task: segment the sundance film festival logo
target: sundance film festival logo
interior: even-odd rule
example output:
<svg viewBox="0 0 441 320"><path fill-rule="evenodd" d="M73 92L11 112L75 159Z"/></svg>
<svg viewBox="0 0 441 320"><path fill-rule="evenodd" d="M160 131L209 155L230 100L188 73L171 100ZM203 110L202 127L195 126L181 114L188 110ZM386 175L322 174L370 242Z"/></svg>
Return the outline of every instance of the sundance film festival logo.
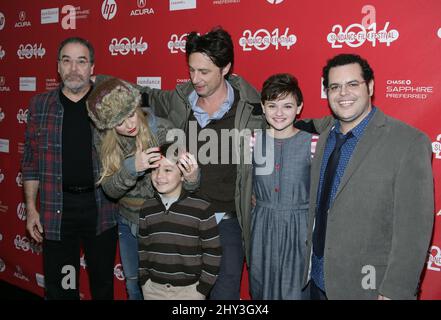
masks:
<svg viewBox="0 0 441 320"><path fill-rule="evenodd" d="M19 91L36 91L36 77L20 77L19 80Z"/></svg>
<svg viewBox="0 0 441 320"><path fill-rule="evenodd" d="M81 18L85 18L89 15L89 10L80 11L80 7L75 8L74 6L70 5L66 5L61 8L62 14L64 14L61 23L62 28L66 30L71 29L76 29L76 19ZM59 22L59 8L51 8L47 9L41 9L41 24L50 24Z"/></svg>
<svg viewBox="0 0 441 320"><path fill-rule="evenodd" d="M441 159L441 135L440 133L437 137L435 142L432 142L432 149L436 159Z"/></svg>
<svg viewBox="0 0 441 320"><path fill-rule="evenodd" d="M5 56L6 54L5 49L4 51L1 45L0 46L0 60L2 60Z"/></svg>
<svg viewBox="0 0 441 320"><path fill-rule="evenodd" d="M19 21L15 23L15 28L31 27L31 22L26 20L26 12L24 11L20 11L19 14Z"/></svg>
<svg viewBox="0 0 441 320"><path fill-rule="evenodd" d="M4 181L5 177L5 175L1 172L1 168L0 170L0 183L2 183Z"/></svg>
<svg viewBox="0 0 441 320"><path fill-rule="evenodd" d="M148 87L156 89L161 89L161 77L137 77L137 85L143 86L144 87Z"/></svg>
<svg viewBox="0 0 441 320"><path fill-rule="evenodd" d="M18 111L17 115L17 119L19 124L27 124L28 109L24 109L20 108Z"/></svg>
<svg viewBox="0 0 441 320"><path fill-rule="evenodd" d="M26 207L25 203L21 202L17 205L17 211L16 209L17 216L20 220L25 221L26 219Z"/></svg>
<svg viewBox="0 0 441 320"><path fill-rule="evenodd" d="M380 27L376 24L376 10L374 6L368 5L363 7L361 12L366 14L362 20L361 24L359 23L354 23L344 28L341 24L336 24L332 27L331 31L327 36L327 40L331 45L332 48L342 48L343 44L353 48L359 47L366 43L371 43L372 47L376 47L377 41L379 44L386 43L387 47L393 42L397 40L399 36L399 31L394 29L388 30L391 22L386 22L383 28L379 31Z"/></svg>
<svg viewBox="0 0 441 320"><path fill-rule="evenodd" d="M9 153L9 139L0 139L0 152L7 153Z"/></svg>
<svg viewBox="0 0 441 320"><path fill-rule="evenodd" d="M169 9L170 11L183 10L192 9L196 9L196 0L169 0Z"/></svg>
<svg viewBox="0 0 441 320"><path fill-rule="evenodd" d="M267 2L269 2L271 4L279 4L283 2L285 0L267 0Z"/></svg>
<svg viewBox="0 0 441 320"><path fill-rule="evenodd" d="M16 183L18 187L23 187L23 184L22 173L20 172L19 171L16 177Z"/></svg>
<svg viewBox="0 0 441 320"><path fill-rule="evenodd" d="M0 122L2 122L5 118L5 114L2 110L2 108L0 108Z"/></svg>
<svg viewBox="0 0 441 320"><path fill-rule="evenodd" d="M26 236L24 236L16 235L15 239L14 240L14 244L16 249L19 250L26 252L30 251L35 254L39 255L42 251L42 245L37 243L33 240L30 241Z"/></svg>
<svg viewBox="0 0 441 320"><path fill-rule="evenodd" d="M101 12L104 19L109 20L113 19L115 17L117 10L117 4L115 0L104 0L101 7Z"/></svg>
<svg viewBox="0 0 441 320"><path fill-rule="evenodd" d="M117 264L116 266L115 264L114 270L114 274L117 279L121 281L125 280L125 277L123 271L122 266L121 264Z"/></svg>
<svg viewBox="0 0 441 320"><path fill-rule="evenodd" d="M0 13L0 30L2 30L4 28L5 24L5 17L3 13L1 11Z"/></svg>
<svg viewBox="0 0 441 320"><path fill-rule="evenodd" d="M152 8L146 8L147 1L145 0L137 0L137 3L138 9L131 10L130 16L138 16L154 14L154 9Z"/></svg>
<svg viewBox="0 0 441 320"><path fill-rule="evenodd" d="M188 34L186 33L185 33L181 35L173 34L171 35L170 40L167 45L169 47L168 48L172 54L175 54L180 52L185 53L186 38Z"/></svg>
<svg viewBox="0 0 441 320"><path fill-rule="evenodd" d="M390 79L386 81L387 86L386 87L386 98L397 99L421 99L419 100L428 99L429 95L433 94L433 86L425 86L415 85L410 79L404 80L396 80Z"/></svg>
<svg viewBox="0 0 441 320"><path fill-rule="evenodd" d="M254 33L250 30L243 30L243 36L239 39L239 43L242 47L244 51L251 51L254 49L261 51L268 49L271 46L277 50L281 47L285 47L288 51L297 41L297 37L293 34L289 34L289 27L287 27L282 35L280 33L278 27L271 32L266 29L260 29L254 32Z"/></svg>
<svg viewBox="0 0 441 320"><path fill-rule="evenodd" d="M143 41L142 35L138 41L135 36L130 40L129 38L125 37L121 39L113 38L109 46L109 50L112 55L126 55L130 53L134 55L138 53L143 54L148 48L147 42Z"/></svg>
<svg viewBox="0 0 441 320"><path fill-rule="evenodd" d="M40 287L45 288L45 280L44 275L40 274L41 273L36 273L35 276L37 285Z"/></svg>
<svg viewBox="0 0 441 320"><path fill-rule="evenodd" d="M428 259L427 265L427 269L430 270L440 272L441 270L441 249L437 246L432 246L430 250L430 253Z"/></svg>
<svg viewBox="0 0 441 320"><path fill-rule="evenodd" d="M44 47L42 47L42 43L38 44L25 44L27 45L20 44L18 49L17 52L19 59L24 59L24 58L28 59L37 58L41 58L45 55L46 51Z"/></svg>
<svg viewBox="0 0 441 320"><path fill-rule="evenodd" d="M236 4L240 3L240 0L213 0L213 5L221 5Z"/></svg>

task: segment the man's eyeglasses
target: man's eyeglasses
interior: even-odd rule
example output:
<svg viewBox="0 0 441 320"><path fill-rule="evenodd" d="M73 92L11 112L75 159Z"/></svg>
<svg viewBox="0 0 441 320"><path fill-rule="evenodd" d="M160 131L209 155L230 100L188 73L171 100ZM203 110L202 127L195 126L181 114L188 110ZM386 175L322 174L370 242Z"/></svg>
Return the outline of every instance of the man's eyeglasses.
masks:
<svg viewBox="0 0 441 320"><path fill-rule="evenodd" d="M71 66L74 62L78 67L82 68L86 67L89 63L90 62L86 59L81 59L75 60L68 58L63 58L58 61L65 67Z"/></svg>
<svg viewBox="0 0 441 320"><path fill-rule="evenodd" d="M352 92L357 90L363 83L366 83L366 81L359 81L356 80L345 83L339 84L332 84L326 88L327 92L332 94L337 93L341 91L344 86L345 88L345 89Z"/></svg>

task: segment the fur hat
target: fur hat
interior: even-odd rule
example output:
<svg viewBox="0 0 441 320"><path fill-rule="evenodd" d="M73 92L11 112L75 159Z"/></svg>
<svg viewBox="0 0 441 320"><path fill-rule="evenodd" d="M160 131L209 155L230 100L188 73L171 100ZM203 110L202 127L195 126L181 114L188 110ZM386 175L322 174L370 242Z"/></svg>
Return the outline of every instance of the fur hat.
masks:
<svg viewBox="0 0 441 320"><path fill-rule="evenodd" d="M114 128L130 116L141 103L141 92L129 83L116 78L109 78L97 84L89 96L86 103L89 115L95 124L97 128L101 130Z"/></svg>

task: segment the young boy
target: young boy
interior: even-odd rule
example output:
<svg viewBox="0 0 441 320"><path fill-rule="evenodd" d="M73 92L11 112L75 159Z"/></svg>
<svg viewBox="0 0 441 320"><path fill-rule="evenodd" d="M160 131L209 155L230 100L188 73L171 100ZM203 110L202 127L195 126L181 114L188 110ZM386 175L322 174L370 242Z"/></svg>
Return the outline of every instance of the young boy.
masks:
<svg viewBox="0 0 441 320"><path fill-rule="evenodd" d="M152 183L156 191L155 198L146 201L140 213L138 242L139 246L139 278L145 300L204 300L209 293L217 278L221 259L221 246L215 216L208 202L190 195L182 188L183 178L182 172L184 168L178 159L178 152L172 152L176 147L167 143L161 147L161 159L157 162L160 166L152 171ZM187 162L190 158L191 165L198 166L192 155L187 154Z"/></svg>

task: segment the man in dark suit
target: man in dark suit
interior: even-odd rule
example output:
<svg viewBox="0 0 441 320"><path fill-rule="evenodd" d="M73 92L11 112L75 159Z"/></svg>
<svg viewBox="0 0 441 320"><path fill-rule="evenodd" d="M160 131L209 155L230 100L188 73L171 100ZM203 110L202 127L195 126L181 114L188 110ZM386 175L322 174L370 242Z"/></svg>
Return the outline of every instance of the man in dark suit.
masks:
<svg viewBox="0 0 441 320"><path fill-rule="evenodd" d="M307 268L304 276L305 286L308 282L312 299L416 299L420 276L424 264L432 232L434 207L430 141L422 132L386 115L371 102L374 89L374 74L367 61L355 54L340 54L329 60L323 71L323 83L327 93L328 101L333 113L319 139L311 170L311 196L309 218Z"/></svg>

